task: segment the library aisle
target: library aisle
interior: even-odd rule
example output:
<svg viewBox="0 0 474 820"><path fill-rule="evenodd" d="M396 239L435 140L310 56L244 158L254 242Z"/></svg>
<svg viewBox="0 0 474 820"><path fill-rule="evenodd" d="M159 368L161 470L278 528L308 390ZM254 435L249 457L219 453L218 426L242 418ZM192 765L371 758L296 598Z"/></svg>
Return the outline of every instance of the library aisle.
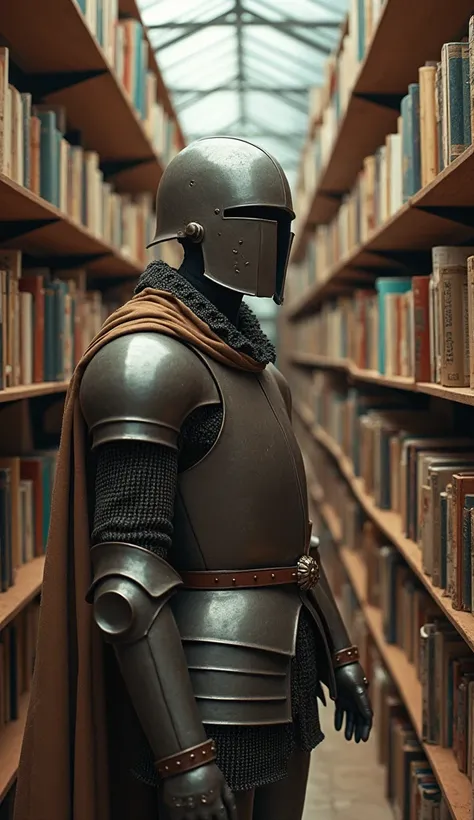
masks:
<svg viewBox="0 0 474 820"><path fill-rule="evenodd" d="M393 813L385 797L385 770L377 761L375 736L361 749L353 744L348 744L341 735L334 730L331 710L324 710L322 714L322 727L325 734L325 740L321 747L313 752L311 761L309 782L303 820L373 820L393 820Z"/></svg>

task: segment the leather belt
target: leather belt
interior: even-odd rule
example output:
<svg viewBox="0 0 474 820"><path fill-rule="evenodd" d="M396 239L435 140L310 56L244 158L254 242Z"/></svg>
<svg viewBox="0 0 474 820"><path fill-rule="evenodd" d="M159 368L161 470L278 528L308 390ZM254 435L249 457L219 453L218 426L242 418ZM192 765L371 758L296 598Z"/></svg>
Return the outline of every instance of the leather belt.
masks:
<svg viewBox="0 0 474 820"><path fill-rule="evenodd" d="M296 565L287 567L259 568L247 570L237 570L180 572L184 587L190 589L221 589L226 590L238 588L258 588L292 584L296 584L306 591L316 585L319 579L319 565L314 557L304 554L298 561Z"/></svg>

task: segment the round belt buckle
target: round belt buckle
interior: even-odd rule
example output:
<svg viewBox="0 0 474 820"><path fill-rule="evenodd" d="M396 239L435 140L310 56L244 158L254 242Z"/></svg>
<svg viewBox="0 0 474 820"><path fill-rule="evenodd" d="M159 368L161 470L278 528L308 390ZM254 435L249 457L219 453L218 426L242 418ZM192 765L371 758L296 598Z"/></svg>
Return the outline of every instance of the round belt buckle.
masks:
<svg viewBox="0 0 474 820"><path fill-rule="evenodd" d="M297 583L300 588L306 591L315 587L319 581L320 575L319 565L316 559L309 555L303 555L298 559L297 566Z"/></svg>

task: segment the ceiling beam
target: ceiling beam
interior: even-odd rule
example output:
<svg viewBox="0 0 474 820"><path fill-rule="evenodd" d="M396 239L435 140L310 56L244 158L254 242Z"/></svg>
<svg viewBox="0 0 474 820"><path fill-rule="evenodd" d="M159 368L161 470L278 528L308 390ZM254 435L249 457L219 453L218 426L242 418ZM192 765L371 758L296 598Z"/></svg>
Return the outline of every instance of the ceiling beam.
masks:
<svg viewBox="0 0 474 820"><path fill-rule="evenodd" d="M242 0L235 0L236 33L237 55L237 83L239 95L239 119L244 125L247 121L247 112L245 92L245 72L244 63L243 36L242 19L244 11Z"/></svg>
<svg viewBox="0 0 474 820"><path fill-rule="evenodd" d="M157 48L160 52L175 45L197 32L203 30L209 26L222 25L229 18L229 13L228 11L203 23L180 23L178 27L182 29L182 33L172 39L158 45ZM148 31L152 31L157 28L154 26L147 26Z"/></svg>
<svg viewBox="0 0 474 820"><path fill-rule="evenodd" d="M195 94L200 96L207 96L211 94L219 92L236 90L235 85L236 80L231 80L228 84L202 89L198 91L194 88L178 88L168 87L168 91L174 95L180 95ZM267 85L258 85L246 84L244 89L248 92L266 92L270 90L276 92L285 92L303 94L307 94L312 86L294 87L290 86L270 87Z"/></svg>
<svg viewBox="0 0 474 820"><path fill-rule="evenodd" d="M294 30L294 29L288 26L282 29L281 28L282 33L303 44L314 49L320 53L329 55L331 52L331 48L316 42ZM273 25L273 21L269 20L256 12L252 12L253 18L270 27ZM307 21L303 26L307 29L311 27ZM339 22L336 26L340 26Z"/></svg>
<svg viewBox="0 0 474 820"><path fill-rule="evenodd" d="M285 30L293 27L306 28L318 28L339 29L341 24L340 21L316 20L301 20L288 18L282 20L242 19L241 25L247 27L247 26L270 27L281 30ZM210 27L219 26L235 26L238 20L230 18L229 12L221 21L213 20L198 23L190 22L169 22L147 26L149 31L190 29L190 33Z"/></svg>

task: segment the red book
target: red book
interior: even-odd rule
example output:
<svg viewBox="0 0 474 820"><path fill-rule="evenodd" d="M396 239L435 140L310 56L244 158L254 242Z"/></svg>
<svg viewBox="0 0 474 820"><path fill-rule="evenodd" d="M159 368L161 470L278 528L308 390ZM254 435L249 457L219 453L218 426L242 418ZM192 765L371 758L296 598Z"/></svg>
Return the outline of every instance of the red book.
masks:
<svg viewBox="0 0 474 820"><path fill-rule="evenodd" d="M34 324L33 331L34 349L33 372L33 379L34 383L41 383L44 379L44 281L42 275L22 276L19 281L19 285L20 291L32 293L34 305Z"/></svg>
<svg viewBox="0 0 474 820"><path fill-rule="evenodd" d="M429 290L430 276L417 276L412 279L413 301L414 319L413 323L414 333L414 377L416 382L431 382L430 353L430 331Z"/></svg>

